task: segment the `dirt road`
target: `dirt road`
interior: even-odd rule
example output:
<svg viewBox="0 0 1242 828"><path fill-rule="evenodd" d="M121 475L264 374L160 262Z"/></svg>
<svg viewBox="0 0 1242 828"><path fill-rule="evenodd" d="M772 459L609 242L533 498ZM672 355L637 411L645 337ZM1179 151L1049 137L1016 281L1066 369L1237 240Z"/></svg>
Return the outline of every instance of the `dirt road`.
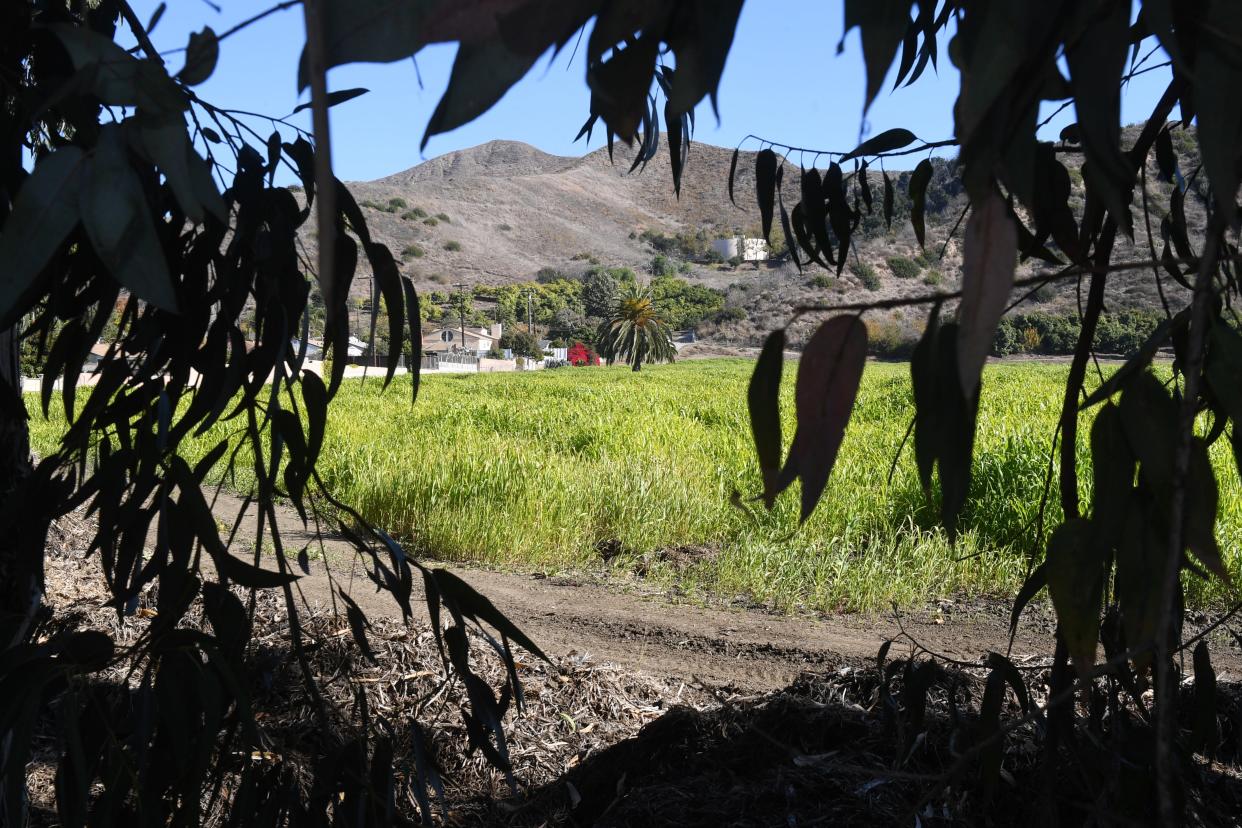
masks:
<svg viewBox="0 0 1242 828"><path fill-rule="evenodd" d="M549 655L578 655L597 662L611 662L654 675L749 691L765 691L783 687L802 671L828 668L842 660L872 659L885 639L895 639L891 652L894 657L911 650L911 638L940 655L976 664L990 649L1004 653L1008 647L1008 604L1000 601L938 601L919 611L894 615L785 616L756 610L675 602L659 591L574 578L494 571L456 565L435 564L451 570L487 597ZM389 593L376 593L348 543L339 537L325 534L324 547L335 577L370 617L400 614ZM1015 663L1042 663L1053 650L1053 622L1046 605L1027 610L1010 654ZM308 603L326 604L332 595L323 560L311 560L311 574L300 579L299 586ZM1213 645L1213 660L1222 678L1242 679L1242 657L1233 642L1221 639ZM293 509L278 509L278 523L286 548L298 549L312 538ZM242 501L222 494L216 506L220 521L232 523ZM242 546L253 543L254 511L252 506L237 532ZM421 610L421 595L415 595L414 607Z"/></svg>

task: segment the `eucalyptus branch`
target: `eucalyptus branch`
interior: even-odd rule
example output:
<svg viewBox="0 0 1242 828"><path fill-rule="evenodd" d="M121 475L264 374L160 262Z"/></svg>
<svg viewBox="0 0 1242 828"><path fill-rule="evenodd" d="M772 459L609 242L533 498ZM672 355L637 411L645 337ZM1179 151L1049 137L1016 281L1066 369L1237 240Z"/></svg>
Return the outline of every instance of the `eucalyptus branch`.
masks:
<svg viewBox="0 0 1242 828"><path fill-rule="evenodd" d="M828 156L843 156L849 154L853 150L820 150L790 145L775 141L753 134L748 134L739 142L738 147L750 140L758 141L763 146L781 149L786 156L793 153L810 154L816 157L821 155ZM909 155L944 147L957 146L959 142L955 139L947 139L939 141L922 143L918 146L899 149L867 156L871 158L883 158Z"/></svg>
<svg viewBox="0 0 1242 828"><path fill-rule="evenodd" d="M805 305L795 306L789 324L806 314L836 312L862 312L932 304L961 298L962 290L954 290L862 302L821 305ZM1044 272L1013 281L1013 288L1039 286L1056 281L1080 277L1084 275L1146 269L1152 266L1153 262L1147 259L1127 262L1085 266L1081 265L1070 265L1060 271ZM1194 264L1191 260L1178 258L1168 260L1175 264ZM1242 255L1228 257L1228 261L1242 264Z"/></svg>
<svg viewBox="0 0 1242 828"><path fill-rule="evenodd" d="M163 66L164 61L160 54L154 47L145 28L131 7L127 0L119 0L118 5L120 12L140 45L149 58Z"/></svg>

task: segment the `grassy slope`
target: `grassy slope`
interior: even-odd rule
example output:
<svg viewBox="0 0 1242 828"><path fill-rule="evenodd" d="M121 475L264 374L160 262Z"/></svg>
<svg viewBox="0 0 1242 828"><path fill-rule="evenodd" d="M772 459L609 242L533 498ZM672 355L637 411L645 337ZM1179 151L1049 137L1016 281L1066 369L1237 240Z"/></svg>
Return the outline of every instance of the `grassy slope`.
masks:
<svg viewBox="0 0 1242 828"><path fill-rule="evenodd" d="M625 369L571 369L515 375L428 376L417 405L410 408L407 379L382 394L376 381L347 383L334 405L319 469L337 495L426 555L553 570L597 565L599 542L619 541L624 551L617 565L633 566L642 558L651 576L725 596L742 595L780 608L877 609L892 601L908 604L959 591L1011 593L1023 575L1032 548L1049 447L1066 368L1034 363L992 366L986 375L976 450L973 496L964 536L955 550L948 547L919 488L909 445L901 456L890 486L887 474L912 412L907 366L871 363L827 493L812 520L796 533L797 493L785 493L774 512L749 517L729 504L731 491L753 494L759 487L744 400L750 362L718 359L649 368L636 375ZM1224 517L1218 528L1232 570L1241 567L1242 491L1223 440L1214 449ZM719 549L720 553L677 575L652 552L685 544ZM61 426L55 415L50 423L34 418L36 451L47 451ZM219 425L188 452L203 453L229 432ZM792 434L792 365L786 376L786 441ZM1204 590L1197 584L1191 588L1210 602L1224 599L1219 584ZM1059 519L1053 492L1047 526Z"/></svg>

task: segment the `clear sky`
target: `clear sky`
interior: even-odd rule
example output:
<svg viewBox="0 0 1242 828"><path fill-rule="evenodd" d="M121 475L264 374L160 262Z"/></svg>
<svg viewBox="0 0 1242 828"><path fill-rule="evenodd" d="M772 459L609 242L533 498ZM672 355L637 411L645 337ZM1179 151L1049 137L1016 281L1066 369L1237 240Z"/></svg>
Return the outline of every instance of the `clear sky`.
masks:
<svg viewBox="0 0 1242 828"><path fill-rule="evenodd" d="M705 100L696 114L695 140L732 147L751 132L784 144L834 151L851 150L861 136L903 125L927 141L952 137L952 107L959 79L946 54L941 53L938 75L929 68L914 86L881 94L863 121L864 75L857 30L847 38L843 54L835 54L843 27L842 0L748 0L721 83L719 125ZM402 171L436 155L497 139L520 140L554 154L579 155L604 143L598 129L590 146L572 141L588 113L589 98L581 52L570 62L572 43L553 62L546 57L487 114L453 132L431 138L424 156L418 149L427 122L448 79L456 46L427 47L415 62L342 66L329 73L329 89L367 87L371 93L332 108L333 158L339 176L346 180L369 180ZM216 105L282 116L297 106L296 68L303 38L301 9L296 7L273 15L224 41L215 75L199 88L199 94ZM171 0L152 37L159 50L183 47L190 32L208 25L220 33L266 7L268 0L217 0L219 13L203 0ZM1154 71L1132 80L1123 102L1123 122L1143 120L1168 81L1167 71ZM1045 128L1049 139L1074 118L1072 107ZM155 0L132 3L139 16L147 20L158 4ZM176 71L184 58L180 53L167 55L171 71ZM309 114L304 112L290 120L309 129ZM255 122L256 129L265 136L271 125Z"/></svg>

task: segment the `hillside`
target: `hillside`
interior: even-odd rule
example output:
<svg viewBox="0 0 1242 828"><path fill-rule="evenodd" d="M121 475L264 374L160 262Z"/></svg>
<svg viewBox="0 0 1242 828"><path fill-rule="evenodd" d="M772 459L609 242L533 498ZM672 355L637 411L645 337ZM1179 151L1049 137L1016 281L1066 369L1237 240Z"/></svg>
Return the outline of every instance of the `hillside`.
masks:
<svg viewBox="0 0 1242 828"><path fill-rule="evenodd" d="M619 144L613 164L604 148L576 158L550 155L520 142L496 141L434 158L403 172L375 181L349 184L365 210L373 234L401 257L403 270L426 293L454 283L493 285L529 281L547 267L573 278L594 264L646 271L655 252L643 233L699 235L699 242L759 226L753 191L753 153L742 153L735 187L737 207L730 203L727 184L732 149L693 143L680 199L673 194L664 140L657 155L644 170L629 173L631 149ZM688 257L683 275L690 281L726 292L727 304L745 311L745 318L707 326L700 332L721 345L754 345L768 329L785 323L793 306L808 303L867 301L955 287L958 279L961 252L956 240L943 244L966 203L949 161L941 161L929 190L927 251L920 251L910 228L904 194L906 173L890 171L899 190L897 215L890 231L877 215L866 220L851 256L851 266L840 278L813 265L801 274L788 260L766 266L714 264ZM1109 309L1154 308L1158 302L1150 271L1114 277ZM877 314L873 320L888 336L910 337L922 323L923 309ZM1077 302L1073 283L1040 291L1024 308L1068 312ZM1138 213L1135 242L1118 245L1118 257L1148 259L1146 236ZM1158 183L1149 175L1155 230L1168 198L1169 186ZM1081 206L1081 175L1074 155L1065 158ZM1183 142L1178 148L1185 169L1196 148ZM1037 271L1029 262L1020 268L1023 274ZM773 241L783 238L778 226L773 227ZM788 203L798 200L794 185ZM806 326L793 330L795 341Z"/></svg>

